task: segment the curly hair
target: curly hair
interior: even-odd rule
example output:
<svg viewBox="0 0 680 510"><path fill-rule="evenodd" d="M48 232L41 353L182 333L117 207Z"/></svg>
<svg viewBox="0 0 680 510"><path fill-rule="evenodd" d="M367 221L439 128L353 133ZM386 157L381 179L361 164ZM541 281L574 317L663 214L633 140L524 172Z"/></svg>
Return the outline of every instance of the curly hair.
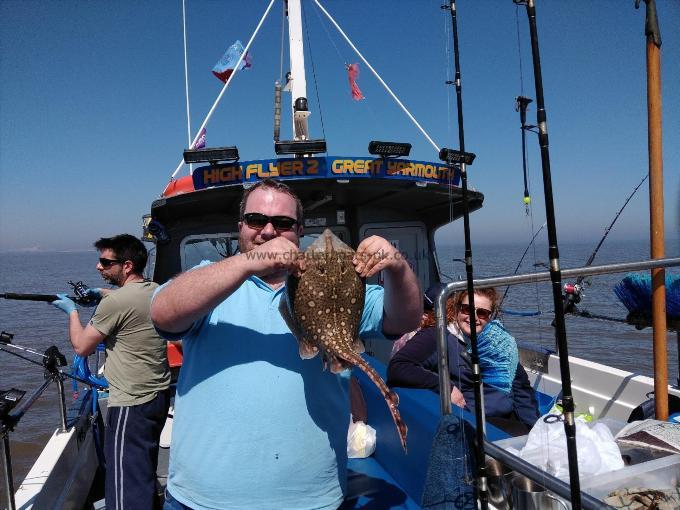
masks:
<svg viewBox="0 0 680 510"><path fill-rule="evenodd" d="M425 328L434 327L436 324L436 322L433 309L425 310L423 318L421 322L420 329ZM447 301L446 309L447 323L453 322L455 318L455 312L453 300L451 297Z"/></svg>
<svg viewBox="0 0 680 510"><path fill-rule="evenodd" d="M492 288L487 288L475 289L475 294L486 297L491 302L491 315L494 319L499 310L499 305L500 297L496 289L491 287ZM454 318L457 313L464 298L469 295L466 289L455 294L453 298L453 304ZM448 314L448 304L447 306L447 316Z"/></svg>
<svg viewBox="0 0 680 510"><path fill-rule="evenodd" d="M446 309L447 324L454 322L458 311L463 300L468 294L466 290L458 292L447 300ZM475 290L475 294L486 297L491 302L492 310L492 318L497 315L499 307L499 295L495 288L484 288ZM434 310L425 310L421 323L420 328L427 328L436 326L436 322L434 314Z"/></svg>

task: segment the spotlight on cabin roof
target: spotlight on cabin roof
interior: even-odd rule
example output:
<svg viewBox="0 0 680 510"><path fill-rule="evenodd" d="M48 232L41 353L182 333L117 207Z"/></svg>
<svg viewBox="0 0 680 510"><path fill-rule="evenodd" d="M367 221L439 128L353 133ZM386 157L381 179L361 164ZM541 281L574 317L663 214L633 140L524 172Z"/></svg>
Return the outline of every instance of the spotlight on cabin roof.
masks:
<svg viewBox="0 0 680 510"><path fill-rule="evenodd" d="M384 158L392 157L409 156L412 145L409 143L387 142L381 141L370 141L368 147L368 152L373 155L378 155Z"/></svg>
<svg viewBox="0 0 680 510"><path fill-rule="evenodd" d="M462 164L471 165L476 156L474 153L464 152L457 150L445 148L442 148L439 153L439 158L443 161L450 165L455 164Z"/></svg>
<svg viewBox="0 0 680 510"><path fill-rule="evenodd" d="M299 156L309 154L323 153L327 152L325 139L319 139L315 140L305 140L279 141L275 142L275 151L277 155L282 155L293 154Z"/></svg>
<svg viewBox="0 0 680 510"><path fill-rule="evenodd" d="M223 161L237 161L239 158L239 153L237 147L233 146L234 147L220 147L212 148L188 149L183 152L184 161L188 164L195 163L209 162L213 164Z"/></svg>

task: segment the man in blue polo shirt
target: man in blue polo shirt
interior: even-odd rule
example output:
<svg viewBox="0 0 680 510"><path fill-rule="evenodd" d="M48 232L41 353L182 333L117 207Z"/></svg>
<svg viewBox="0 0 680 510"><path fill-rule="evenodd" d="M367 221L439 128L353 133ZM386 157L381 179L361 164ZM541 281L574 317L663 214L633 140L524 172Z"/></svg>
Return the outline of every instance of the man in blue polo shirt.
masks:
<svg viewBox="0 0 680 510"><path fill-rule="evenodd" d="M346 378L323 370L320 358L301 360L297 343L278 311L287 275L298 269L299 239L302 233L302 204L287 186L272 180L264 180L245 191L240 210L238 255L188 271L162 287L153 299L151 315L156 328L169 338L184 338L184 362L178 382L165 509L336 509L342 502L346 479L346 439L349 411ZM398 335L416 328L423 310L418 281L408 264L385 239L375 236L363 240L357 249L356 272L366 278L384 270L384 287L368 286L360 330L361 335Z"/></svg>

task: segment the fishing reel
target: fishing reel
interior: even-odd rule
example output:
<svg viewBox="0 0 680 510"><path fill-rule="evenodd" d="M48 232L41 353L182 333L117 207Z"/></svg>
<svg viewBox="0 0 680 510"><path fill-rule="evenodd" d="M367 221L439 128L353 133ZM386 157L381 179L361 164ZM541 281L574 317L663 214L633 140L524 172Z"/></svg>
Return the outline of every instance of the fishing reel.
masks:
<svg viewBox="0 0 680 510"><path fill-rule="evenodd" d="M100 299L87 292L91 289L81 281L75 282L69 280L67 283L71 286L74 294L75 301L80 304L85 306L89 305L93 305L98 303Z"/></svg>
<svg viewBox="0 0 680 510"><path fill-rule="evenodd" d="M62 367L67 365L66 357L62 354L56 346L53 345L46 349L43 356L43 366L48 370L54 370L58 367Z"/></svg>
<svg viewBox="0 0 680 510"><path fill-rule="evenodd" d="M53 345L46 349L43 355L43 360L42 364L45 369L45 377L47 378L55 376L59 373L59 367L67 366L67 362L66 358L59 350L56 346Z"/></svg>
<svg viewBox="0 0 680 510"><path fill-rule="evenodd" d="M581 300L583 295L583 288L580 284L576 283L565 283L563 287L563 295L564 313L572 313L576 310L576 306Z"/></svg>

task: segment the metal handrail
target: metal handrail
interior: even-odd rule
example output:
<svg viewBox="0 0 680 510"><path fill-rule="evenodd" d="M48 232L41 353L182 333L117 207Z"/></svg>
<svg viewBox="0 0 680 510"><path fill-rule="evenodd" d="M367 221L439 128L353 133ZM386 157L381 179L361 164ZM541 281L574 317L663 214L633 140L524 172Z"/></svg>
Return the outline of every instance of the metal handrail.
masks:
<svg viewBox="0 0 680 510"><path fill-rule="evenodd" d="M4 452L2 461L4 466L4 485L7 492L7 506L8 510L16 510L16 505L14 491L13 473L10 448L9 433L18 423L23 416L33 405L50 385L52 382L56 382L58 389L60 408L60 428L62 433L67 431L65 397L63 378L66 374L57 368L50 369L46 367L49 372L45 380L27 399L23 400L16 408L3 418L0 424L0 436L2 439ZM75 378L82 382L86 382L78 378Z"/></svg>
<svg viewBox="0 0 680 510"><path fill-rule="evenodd" d="M434 301L437 332L437 348L441 414L451 414L451 386L448 359L447 343L446 302L450 295L466 288L467 282L463 280L444 285L437 293ZM571 498L568 484L511 455L492 443L485 441L485 449L491 456L501 459L512 468L562 497ZM561 270L562 278L567 278L647 270L655 268L680 266L680 257L633 262L581 267ZM472 282L475 289L550 281L550 271L477 279ZM594 498L584 494L581 498L585 508L603 508L602 503Z"/></svg>
<svg viewBox="0 0 680 510"><path fill-rule="evenodd" d="M560 269L563 279L586 276L618 273L632 271L642 271L657 268L680 266L680 257L641 261L593 266L586 266L568 269ZM475 288L482 288L529 283L533 283L550 280L550 271L477 279L473 281ZM466 282L462 280L455 282L451 282L445 285L437 296L437 302L435 302L435 310L438 303L441 307L453 292L466 289Z"/></svg>

